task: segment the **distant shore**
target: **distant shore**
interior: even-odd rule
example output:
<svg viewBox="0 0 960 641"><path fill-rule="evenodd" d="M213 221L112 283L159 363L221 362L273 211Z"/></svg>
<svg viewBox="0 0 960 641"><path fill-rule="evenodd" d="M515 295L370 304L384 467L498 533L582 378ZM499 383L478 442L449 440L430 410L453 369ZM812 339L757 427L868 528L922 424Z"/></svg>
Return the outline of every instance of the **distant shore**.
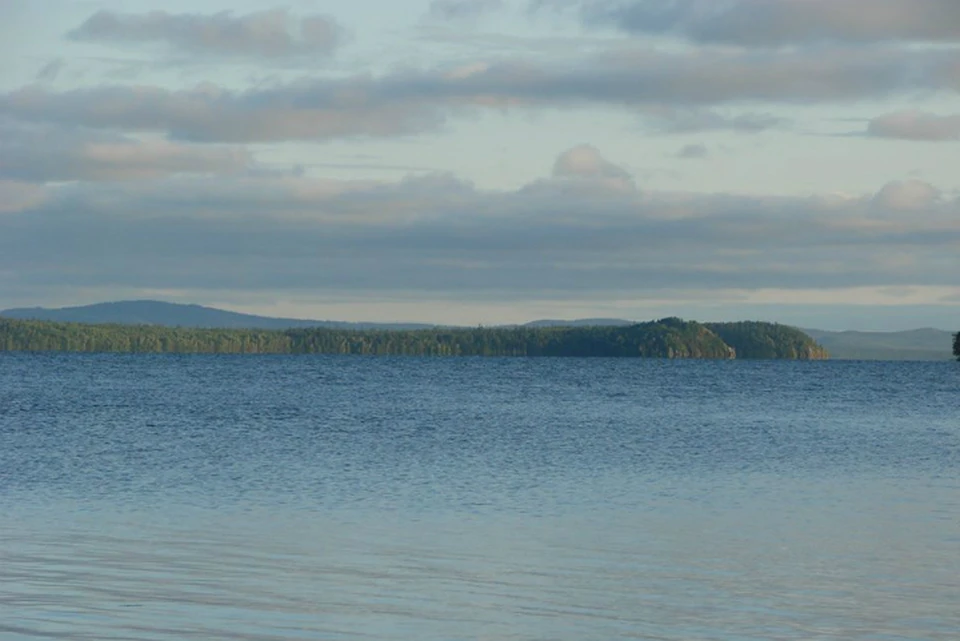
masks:
<svg viewBox="0 0 960 641"><path fill-rule="evenodd" d="M282 330L184 328L149 325L92 324L0 319L0 351L29 351L163 353L307 354L368 354L372 355L618 357L730 359L735 358L817 360L828 358L828 352L803 331L787 326L764 322L706 323L670 318L624 326L456 328L440 328L405 330L351 330L324 328L298 328Z"/></svg>

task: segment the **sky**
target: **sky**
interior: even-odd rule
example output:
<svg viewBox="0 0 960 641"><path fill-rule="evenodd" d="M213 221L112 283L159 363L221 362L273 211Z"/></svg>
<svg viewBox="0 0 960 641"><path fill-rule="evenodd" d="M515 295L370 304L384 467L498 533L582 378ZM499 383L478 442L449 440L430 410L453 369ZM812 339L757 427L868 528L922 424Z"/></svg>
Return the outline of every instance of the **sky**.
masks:
<svg viewBox="0 0 960 641"><path fill-rule="evenodd" d="M250 0L0 0L0 307L79 305L112 300L151 299L205 304L250 313L333 320L497 324L549 318L764 320L824 329L960 329L960 1L945 0L294 0L281 4Z"/></svg>

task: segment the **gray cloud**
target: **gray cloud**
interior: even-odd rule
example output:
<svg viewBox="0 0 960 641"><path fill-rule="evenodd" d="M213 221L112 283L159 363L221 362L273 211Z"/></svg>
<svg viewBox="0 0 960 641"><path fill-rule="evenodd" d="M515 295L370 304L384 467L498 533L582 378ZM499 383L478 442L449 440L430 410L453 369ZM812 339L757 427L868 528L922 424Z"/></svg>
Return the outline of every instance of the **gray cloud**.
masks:
<svg viewBox="0 0 960 641"><path fill-rule="evenodd" d="M173 138L201 142L249 142L305 139L318 140L354 135L389 136L420 132L438 127L442 119L432 106L410 102L400 97L383 99L368 94L369 81L358 79L353 82L295 84L278 89L231 92L212 85L203 85L193 89L176 91L146 86L108 86L54 93L38 87L28 87L0 98L0 114L7 113L23 119L122 131L132 130L161 132Z"/></svg>
<svg viewBox="0 0 960 641"><path fill-rule="evenodd" d="M80 180L105 181L151 179L179 173L235 173L253 168L253 160L246 150L232 147L188 145L165 141L138 141L125 136L81 129L26 124L0 118L0 178L31 182Z"/></svg>
<svg viewBox="0 0 960 641"><path fill-rule="evenodd" d="M57 58L45 64L38 72L35 79L40 82L50 82L55 80L66 65L65 61L61 58Z"/></svg>
<svg viewBox="0 0 960 641"><path fill-rule="evenodd" d="M0 178L0 214L15 213L36 208L46 200L47 190L41 185L34 184Z"/></svg>
<svg viewBox="0 0 960 641"><path fill-rule="evenodd" d="M750 134L787 126L789 121L771 114L748 113L729 115L712 110L700 108L659 107L645 110L645 118L657 129L665 133L690 133L706 131L732 131L738 133Z"/></svg>
<svg viewBox="0 0 960 641"><path fill-rule="evenodd" d="M707 157L709 154L708 148L702 144L688 144L681 148L677 153L677 157L683 159L699 159Z"/></svg>
<svg viewBox="0 0 960 641"><path fill-rule="evenodd" d="M287 9L278 8L239 16L226 12L211 14L174 14L158 11L142 14L127 14L103 10L96 13L67 35L72 40L129 44L140 44L146 42L160 42L178 50L227 56L245 56L271 58L299 55L330 55L342 40L342 30L331 17L319 15L294 16Z"/></svg>
<svg viewBox="0 0 960 641"><path fill-rule="evenodd" d="M313 79L245 91L231 91L209 84L178 91L146 86L104 86L56 92L35 85L0 95L0 113L20 118L111 129L157 131L183 140L237 142L303 139L319 140L345 136L390 136L428 131L439 127L451 111L461 109L549 106L571 107L597 105L661 110L674 130L693 131L710 127L755 130L776 124L775 119L756 115L723 116L700 110L706 107L750 102L808 104L878 98L909 91L960 88L960 52L859 47L834 49L824 48L811 52L783 51L761 55L724 50L669 53L651 50L617 51L546 64L513 61L395 72L378 77L358 76L341 79Z"/></svg>
<svg viewBox="0 0 960 641"><path fill-rule="evenodd" d="M871 136L883 138L890 138L921 141L953 141L960 140L960 114L944 116L912 110L908 110L886 114L873 119L869 122L867 132Z"/></svg>
<svg viewBox="0 0 960 641"><path fill-rule="evenodd" d="M171 178L159 181L73 185L47 189L46 197L0 216L0 273L16 272L20 282L43 288L116 286L164 289L341 292L415 292L422 296L494 297L505 300L538 298L548 292L628 295L643 290L778 289L927 285L953 286L953 273L941 267L952 259L960 239L958 203L918 198L909 186L901 195L914 208L878 219L872 199L758 198L714 195L660 194L621 190L606 177L618 171L584 148L559 158L557 176L514 191L485 191L446 175L427 175L393 183L317 181L304 177Z"/></svg>
<svg viewBox="0 0 960 641"><path fill-rule="evenodd" d="M584 24L595 26L611 26L630 33L676 35L696 42L732 44L751 46L776 46L831 42L865 43L891 41L960 43L960 4L953 0L733 0L723 2L712 0L581 0L551 2L535 2L535 6L577 6Z"/></svg>
<svg viewBox="0 0 960 641"><path fill-rule="evenodd" d="M447 20L454 20L475 19L483 15L503 8L503 0L431 0L429 11L432 17Z"/></svg>

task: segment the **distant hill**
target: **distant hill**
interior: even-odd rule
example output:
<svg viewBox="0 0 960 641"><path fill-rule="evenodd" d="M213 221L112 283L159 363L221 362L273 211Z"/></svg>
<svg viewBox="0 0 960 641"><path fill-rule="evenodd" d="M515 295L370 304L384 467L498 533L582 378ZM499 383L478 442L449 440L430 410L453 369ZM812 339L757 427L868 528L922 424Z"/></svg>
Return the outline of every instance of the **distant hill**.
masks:
<svg viewBox="0 0 960 641"><path fill-rule="evenodd" d="M564 320L543 319L532 321L522 325L528 327L607 327L629 326L636 322L622 319L600 318L590 318L588 319Z"/></svg>
<svg viewBox="0 0 960 641"><path fill-rule="evenodd" d="M434 327L426 324L357 323L266 317L222 310L198 305L173 303L148 300L138 300L101 303L83 306L52 309L44 308L23 308L0 311L0 317L23 320L39 320L65 323L147 325L170 327L279 330L296 328L321 327L336 329L417 329Z"/></svg>
<svg viewBox="0 0 960 641"><path fill-rule="evenodd" d="M802 330L827 349L833 359L850 360L951 360L952 334L942 330L926 328L914 330L894 332L830 331L807 329Z"/></svg>

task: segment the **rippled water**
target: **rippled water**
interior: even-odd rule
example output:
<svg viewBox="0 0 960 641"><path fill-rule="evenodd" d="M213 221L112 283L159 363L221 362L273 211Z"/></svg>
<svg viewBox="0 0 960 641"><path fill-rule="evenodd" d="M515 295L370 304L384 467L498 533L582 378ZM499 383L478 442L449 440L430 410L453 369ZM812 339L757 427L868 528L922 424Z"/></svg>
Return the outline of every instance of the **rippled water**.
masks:
<svg viewBox="0 0 960 641"><path fill-rule="evenodd" d="M960 630L960 368L955 363L745 362L543 359L463 359L0 354L0 639L123 639L698 640L789 639L956 640Z"/></svg>

